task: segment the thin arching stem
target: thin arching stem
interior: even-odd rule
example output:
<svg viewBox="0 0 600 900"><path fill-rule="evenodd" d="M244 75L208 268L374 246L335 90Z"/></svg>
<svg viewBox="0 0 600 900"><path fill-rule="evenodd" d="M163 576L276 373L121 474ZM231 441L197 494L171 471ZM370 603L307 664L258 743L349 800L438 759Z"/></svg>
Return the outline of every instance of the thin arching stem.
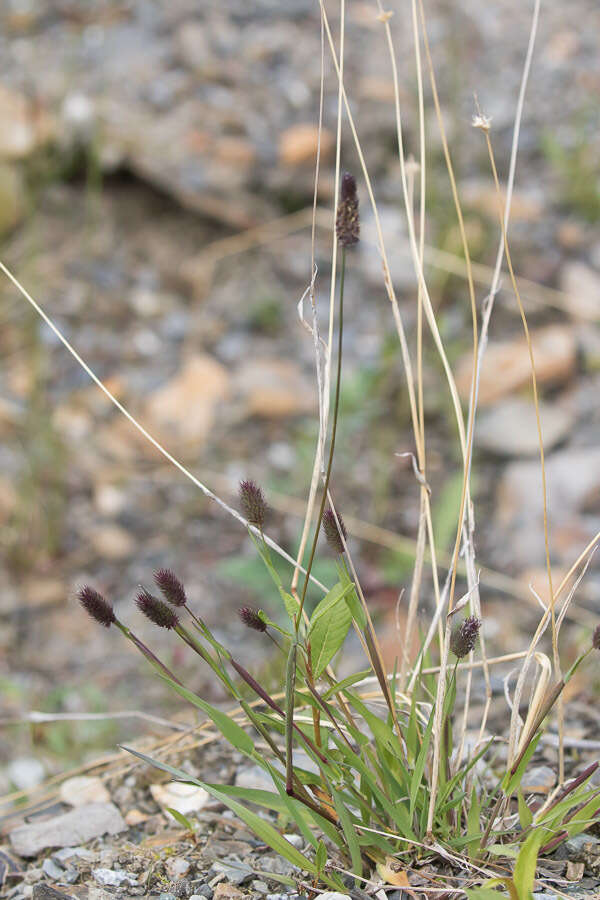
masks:
<svg viewBox="0 0 600 900"><path fill-rule="evenodd" d="M340 394L343 338L343 313L344 287L346 263L346 248L343 246L341 256L338 340L338 354L335 399L333 412L332 429L328 461L322 497L305 578L301 597L300 606L295 621L296 634L299 628L301 618L304 607L307 589L314 560L330 479L334 454L338 419Z"/></svg>

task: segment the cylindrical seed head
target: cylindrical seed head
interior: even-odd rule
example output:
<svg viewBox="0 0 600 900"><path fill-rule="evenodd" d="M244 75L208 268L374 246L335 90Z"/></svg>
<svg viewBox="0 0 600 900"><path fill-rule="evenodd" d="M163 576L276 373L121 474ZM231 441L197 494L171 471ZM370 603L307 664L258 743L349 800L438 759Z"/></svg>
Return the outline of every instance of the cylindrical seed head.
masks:
<svg viewBox="0 0 600 900"><path fill-rule="evenodd" d="M322 523L326 538L329 545L336 553L340 554L344 553L344 546L341 535L342 535L345 541L347 537L347 532L341 515L338 512L337 517L339 524L339 530L336 521L335 515L332 509L328 507L325 511L322 518Z"/></svg>
<svg viewBox="0 0 600 900"><path fill-rule="evenodd" d="M475 647L481 625L481 620L474 616L469 616L453 629L450 640L450 648L457 658L461 659L468 655Z"/></svg>
<svg viewBox="0 0 600 900"><path fill-rule="evenodd" d="M262 529L265 522L267 507L261 488L252 480L245 480L240 483L239 489L240 501L244 515L250 524L254 525Z"/></svg>
<svg viewBox="0 0 600 900"><path fill-rule="evenodd" d="M154 581L165 599L172 605L181 607L186 605L187 599L184 587L182 583L171 570L165 568L161 568L154 573Z"/></svg>
<svg viewBox="0 0 600 900"><path fill-rule="evenodd" d="M166 603L148 592L145 588L141 588L136 597L136 604L142 613L155 624L160 627L171 629L175 628L179 623L178 617L171 607Z"/></svg>
<svg viewBox="0 0 600 900"><path fill-rule="evenodd" d="M267 631L267 625L261 618L256 610L250 607L245 606L238 610L238 614L241 620L247 627L263 633Z"/></svg>
<svg viewBox="0 0 600 900"><path fill-rule="evenodd" d="M358 202L355 177L347 172L342 175L341 188L341 196L336 215L336 234L341 245L346 248L350 247L358 243L360 234L360 227L358 209Z"/></svg>
<svg viewBox="0 0 600 900"><path fill-rule="evenodd" d="M92 618L100 624L107 628L116 621L112 605L98 592L87 584L78 590L77 597L81 605Z"/></svg>

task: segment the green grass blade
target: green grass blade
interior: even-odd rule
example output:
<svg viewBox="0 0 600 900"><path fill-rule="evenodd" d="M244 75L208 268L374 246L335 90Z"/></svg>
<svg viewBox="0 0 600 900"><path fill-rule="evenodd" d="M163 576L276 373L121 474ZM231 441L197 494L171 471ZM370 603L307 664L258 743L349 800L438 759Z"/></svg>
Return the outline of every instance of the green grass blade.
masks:
<svg viewBox="0 0 600 900"><path fill-rule="evenodd" d="M225 713L209 704L197 695L183 686L178 684L164 675L160 676L182 697L205 713L213 722L228 742L245 755L252 755L255 747L251 737L231 718Z"/></svg>

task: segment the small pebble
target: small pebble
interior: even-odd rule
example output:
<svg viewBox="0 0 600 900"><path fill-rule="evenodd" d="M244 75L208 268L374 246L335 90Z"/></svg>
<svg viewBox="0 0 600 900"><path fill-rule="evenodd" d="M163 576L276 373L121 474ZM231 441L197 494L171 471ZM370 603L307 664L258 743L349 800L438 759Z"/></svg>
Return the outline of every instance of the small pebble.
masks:
<svg viewBox="0 0 600 900"><path fill-rule="evenodd" d="M97 868L91 871L96 881L103 886L121 886L122 884L137 885L139 880L123 870L112 870L105 868Z"/></svg>
<svg viewBox="0 0 600 900"><path fill-rule="evenodd" d="M48 858L43 861L42 867L43 871L50 879L55 881L62 880L65 870L60 866L51 858Z"/></svg>
<svg viewBox="0 0 600 900"><path fill-rule="evenodd" d="M174 880L182 878L187 874L190 868L190 863L182 857L172 857L166 860L165 867L166 871L170 878L174 879Z"/></svg>

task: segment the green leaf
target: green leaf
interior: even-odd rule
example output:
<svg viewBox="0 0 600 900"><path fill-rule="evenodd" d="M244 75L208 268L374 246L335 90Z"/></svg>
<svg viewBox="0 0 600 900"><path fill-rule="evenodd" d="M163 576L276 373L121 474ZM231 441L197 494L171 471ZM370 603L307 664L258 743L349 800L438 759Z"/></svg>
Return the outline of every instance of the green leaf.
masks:
<svg viewBox="0 0 600 900"><path fill-rule="evenodd" d="M325 701L335 694L342 692L343 690L372 675L372 669L367 669L348 676L331 686L322 696Z"/></svg>
<svg viewBox="0 0 600 900"><path fill-rule="evenodd" d="M333 605L329 604L325 612L317 616L311 629L310 637L313 677L318 678L322 673L344 642L352 621L352 615L349 608L341 594ZM327 603L329 593L317 606L315 613L319 612L320 605Z"/></svg>
<svg viewBox="0 0 600 900"><path fill-rule="evenodd" d="M335 806L351 856L353 872L357 875L361 875L363 868L361 853L356 831L349 812L339 793L338 793L330 783L329 787Z"/></svg>
<svg viewBox="0 0 600 900"><path fill-rule="evenodd" d="M507 796L512 795L518 786L519 786L526 768L534 752L541 737L541 731L531 741L527 749L514 774L511 774L510 769L505 775L502 782L502 789Z"/></svg>
<svg viewBox="0 0 600 900"><path fill-rule="evenodd" d="M329 612L338 603L342 602L353 586L351 582L345 586L340 582L337 582L316 606L311 617L308 634L310 636L315 626L321 618Z"/></svg>
<svg viewBox="0 0 600 900"><path fill-rule="evenodd" d="M470 803L468 804L467 817L467 833L469 853L471 857L477 856L482 836L480 817L481 810L480 803L476 788L473 784L471 794Z"/></svg>
<svg viewBox="0 0 600 900"><path fill-rule="evenodd" d="M417 797L424 770L430 743L435 714L435 706L433 706L430 715L429 720L423 738L420 751L416 761L411 780L410 797L410 813L411 821L415 809Z"/></svg>
<svg viewBox="0 0 600 900"><path fill-rule="evenodd" d="M542 844L547 838L547 832L542 827L533 831L526 840L519 851L513 874L513 882L517 892L519 900L530 900L534 884L538 853Z"/></svg>
<svg viewBox="0 0 600 900"><path fill-rule="evenodd" d="M289 811L289 807L284 801L281 795L265 790L246 788L233 785L222 785L218 788L223 792L235 798L239 797L258 806L278 812L284 812ZM336 828L332 824L317 813L303 806L304 815L309 819L334 843L341 848L345 846ZM296 806L300 803L293 798L287 798Z"/></svg>
<svg viewBox="0 0 600 900"><path fill-rule="evenodd" d="M351 579L347 570L345 562L341 561L337 563L337 569L340 581L344 587L351 586L351 589L346 597L346 601L350 609L353 618L361 630L364 630L367 624L367 620L365 612L356 591L354 584Z"/></svg>
<svg viewBox="0 0 600 900"><path fill-rule="evenodd" d="M278 589L283 600L286 611L291 620L294 620L299 610L299 605L296 599L292 595L288 593L281 587Z"/></svg>
<svg viewBox="0 0 600 900"><path fill-rule="evenodd" d="M177 822L189 831L193 833L197 829L198 825L193 823L184 815L178 811L174 809L169 807L165 807L165 808Z"/></svg>
<svg viewBox="0 0 600 900"><path fill-rule="evenodd" d="M232 719L225 713L213 707L194 693L166 676L160 676L182 697L204 712L210 718L226 739L230 743L238 750L246 755L252 755L254 748L254 744L251 737Z"/></svg>
<svg viewBox="0 0 600 900"><path fill-rule="evenodd" d="M259 554L273 581L278 589L289 617L294 620L299 608L298 603L295 598L284 590L281 578L271 559L267 545L263 541L261 545L250 529L249 534L255 545Z"/></svg>
<svg viewBox="0 0 600 900"><path fill-rule="evenodd" d="M327 862L328 857L327 850L326 846L322 840L319 840L315 856L315 864L317 868L319 875L324 869Z"/></svg>
<svg viewBox="0 0 600 900"><path fill-rule="evenodd" d="M283 837L273 826L238 802L210 784L201 783L203 787L216 799L223 803L230 809L266 844L292 864L307 872L317 876L317 869L313 861L309 859Z"/></svg>
<svg viewBox="0 0 600 900"><path fill-rule="evenodd" d="M519 819L522 829L527 829L533 820L533 815L526 803L520 788L518 789L518 803Z"/></svg>

